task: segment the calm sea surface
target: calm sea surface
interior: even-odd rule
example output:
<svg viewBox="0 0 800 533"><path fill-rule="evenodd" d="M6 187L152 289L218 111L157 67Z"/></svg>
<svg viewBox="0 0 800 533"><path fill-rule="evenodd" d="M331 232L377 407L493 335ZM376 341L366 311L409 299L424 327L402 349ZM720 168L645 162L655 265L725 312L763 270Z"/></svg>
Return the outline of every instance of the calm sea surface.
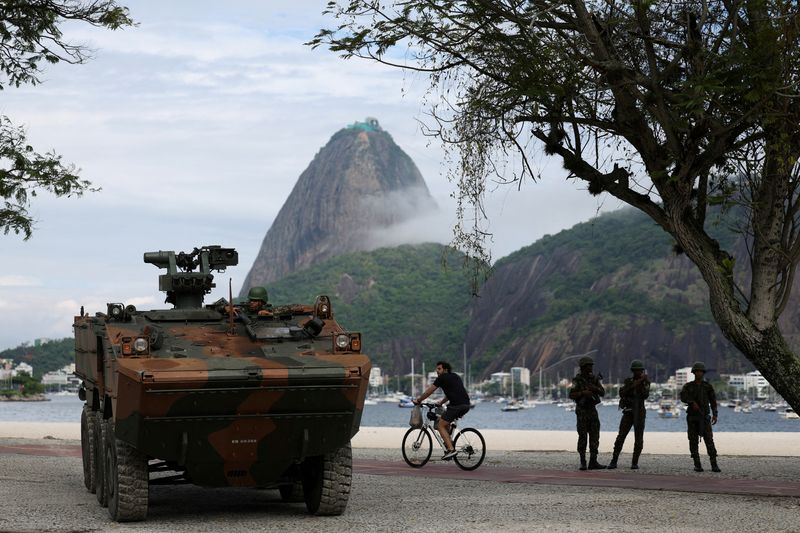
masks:
<svg viewBox="0 0 800 533"><path fill-rule="evenodd" d="M461 427L470 426L483 429L560 430L575 430L575 414L555 405L545 404L515 412L501 412L499 403L481 402L462 420ZM0 402L0 421L37 422L79 422L82 403L76 396L49 395L50 401L42 402ZM800 432L800 420L783 419L778 412L767 412L756 409L751 414L737 413L732 409L721 407L719 421L713 430L739 432ZM407 427L411 409L400 408L390 402L365 406L362 422L362 426L385 427ZM647 431L685 431L686 425L683 411L679 419L661 419L656 411L647 411ZM615 431L618 425L621 413L616 406L598 406L603 431Z"/></svg>

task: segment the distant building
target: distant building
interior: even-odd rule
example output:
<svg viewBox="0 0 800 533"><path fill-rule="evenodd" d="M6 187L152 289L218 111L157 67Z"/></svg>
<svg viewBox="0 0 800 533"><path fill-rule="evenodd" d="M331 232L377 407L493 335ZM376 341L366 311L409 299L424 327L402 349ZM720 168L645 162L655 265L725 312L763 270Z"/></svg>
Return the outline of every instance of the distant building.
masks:
<svg viewBox="0 0 800 533"><path fill-rule="evenodd" d="M754 390L758 396L762 396L769 386L769 384L759 371L754 371L746 374L731 375L727 376L729 386L736 388L738 390L747 391Z"/></svg>
<svg viewBox="0 0 800 533"><path fill-rule="evenodd" d="M13 377L18 375L18 373L23 372L27 373L29 376L33 376L33 367L27 363L21 361L12 371L11 375Z"/></svg>
<svg viewBox="0 0 800 533"><path fill-rule="evenodd" d="M41 382L44 385L53 385L64 386L68 384L68 377L66 373L60 370L58 371L53 371L43 374Z"/></svg>
<svg viewBox="0 0 800 533"><path fill-rule="evenodd" d="M75 375L75 363L71 363L58 370L45 373L42 377L41 383L49 388L48 389L62 388L75 389L79 388L81 381L79 377Z"/></svg>
<svg viewBox="0 0 800 533"><path fill-rule="evenodd" d="M490 381L498 383L505 384L510 382L511 374L508 372L495 372L490 375Z"/></svg>
<svg viewBox="0 0 800 533"><path fill-rule="evenodd" d="M525 385L530 386L530 371L528 368L520 367L512 367L510 370L511 379L512 379L514 383L520 383Z"/></svg>
<svg viewBox="0 0 800 533"><path fill-rule="evenodd" d="M676 370L675 375L675 384L676 388L680 389L687 383L694 380L694 376L691 371L691 367L684 367Z"/></svg>
<svg viewBox="0 0 800 533"><path fill-rule="evenodd" d="M6 381L10 380L12 376L13 364L13 360L9 359L0 359L0 380Z"/></svg>
<svg viewBox="0 0 800 533"><path fill-rule="evenodd" d="M380 367L374 366L371 369L369 379L369 387L383 387L383 380L382 371Z"/></svg>

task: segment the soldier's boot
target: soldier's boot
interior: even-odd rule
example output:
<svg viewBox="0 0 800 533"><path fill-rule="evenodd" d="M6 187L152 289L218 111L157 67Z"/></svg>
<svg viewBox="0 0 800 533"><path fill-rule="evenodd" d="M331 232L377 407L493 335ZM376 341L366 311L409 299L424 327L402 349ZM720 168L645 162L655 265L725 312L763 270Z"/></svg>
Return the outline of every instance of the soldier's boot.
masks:
<svg viewBox="0 0 800 533"><path fill-rule="evenodd" d="M602 469L607 469L606 465L600 464L597 461L597 454L595 453L591 453L589 462L588 467L589 470Z"/></svg>
<svg viewBox="0 0 800 533"><path fill-rule="evenodd" d="M697 472L702 472L704 471L702 465L700 461L699 455L694 455L696 456L692 456L694 463L694 470Z"/></svg>
<svg viewBox="0 0 800 533"><path fill-rule="evenodd" d="M614 452L611 460L607 467L609 469L616 469L619 456L619 452L615 450Z"/></svg>
<svg viewBox="0 0 800 533"><path fill-rule="evenodd" d="M587 465L585 452L579 452L580 456L580 465L579 470L587 470Z"/></svg>
<svg viewBox="0 0 800 533"><path fill-rule="evenodd" d="M631 467L631 469L635 470L639 469L638 462L641 452L639 451L634 451L632 458Z"/></svg>
<svg viewBox="0 0 800 533"><path fill-rule="evenodd" d="M711 468L713 472L721 472L721 471L717 463L716 456L712 456L714 457L710 457Z"/></svg>

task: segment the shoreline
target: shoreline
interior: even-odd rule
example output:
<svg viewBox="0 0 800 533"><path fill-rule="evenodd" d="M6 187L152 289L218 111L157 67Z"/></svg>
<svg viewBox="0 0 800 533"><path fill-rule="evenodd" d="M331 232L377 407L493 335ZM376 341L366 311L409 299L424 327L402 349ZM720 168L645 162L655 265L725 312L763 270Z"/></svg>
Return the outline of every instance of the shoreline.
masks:
<svg viewBox="0 0 800 533"><path fill-rule="evenodd" d="M34 394L26 396L19 396L15 395L11 396L7 395L0 395L0 402L32 402L51 401L49 397L48 399L45 394Z"/></svg>
<svg viewBox="0 0 800 533"><path fill-rule="evenodd" d="M800 434L792 432L719 432L714 435L715 442L721 456L757 456L800 457ZM577 436L575 431L513 430L485 429L480 431L485 436L487 451L548 452L575 452ZM47 439L80 441L80 422L0 422L0 438L15 439ZM354 448L379 449L399 449L407 428L379 427L362 427L352 442ZM685 432L645 432L643 454L674 455L688 455L688 442ZM611 453L617 432L600 431L600 454ZM626 440L622 453L631 453L633 446L633 433ZM704 444L700 443L701 456L705 454Z"/></svg>

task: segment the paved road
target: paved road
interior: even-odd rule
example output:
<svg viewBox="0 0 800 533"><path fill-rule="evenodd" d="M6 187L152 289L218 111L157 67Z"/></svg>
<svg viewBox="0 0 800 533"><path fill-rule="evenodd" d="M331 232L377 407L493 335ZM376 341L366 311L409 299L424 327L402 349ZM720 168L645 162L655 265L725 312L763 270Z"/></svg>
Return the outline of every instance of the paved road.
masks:
<svg viewBox="0 0 800 533"><path fill-rule="evenodd" d="M81 466L74 442L4 441L0 441L0 531L241 531L441 531L437 517L445 515L450 531L800 531L800 497L754 495L757 490L771 494L770 487L796 488L800 470L796 459L750 457L725 459L723 475L690 473L688 458L644 455L642 471L575 472L573 454L509 452L487 456L487 463L473 474L460 472L453 465L431 464L418 471L404 467L395 450L356 450L354 484L347 512L341 517L316 518L306 515L303 504L283 504L275 490L205 489L191 486L151 487L148 522L116 525L83 487ZM674 491L665 480L676 483L754 488L746 495ZM639 488L610 488L621 480ZM665 479L656 491L651 478Z"/></svg>

